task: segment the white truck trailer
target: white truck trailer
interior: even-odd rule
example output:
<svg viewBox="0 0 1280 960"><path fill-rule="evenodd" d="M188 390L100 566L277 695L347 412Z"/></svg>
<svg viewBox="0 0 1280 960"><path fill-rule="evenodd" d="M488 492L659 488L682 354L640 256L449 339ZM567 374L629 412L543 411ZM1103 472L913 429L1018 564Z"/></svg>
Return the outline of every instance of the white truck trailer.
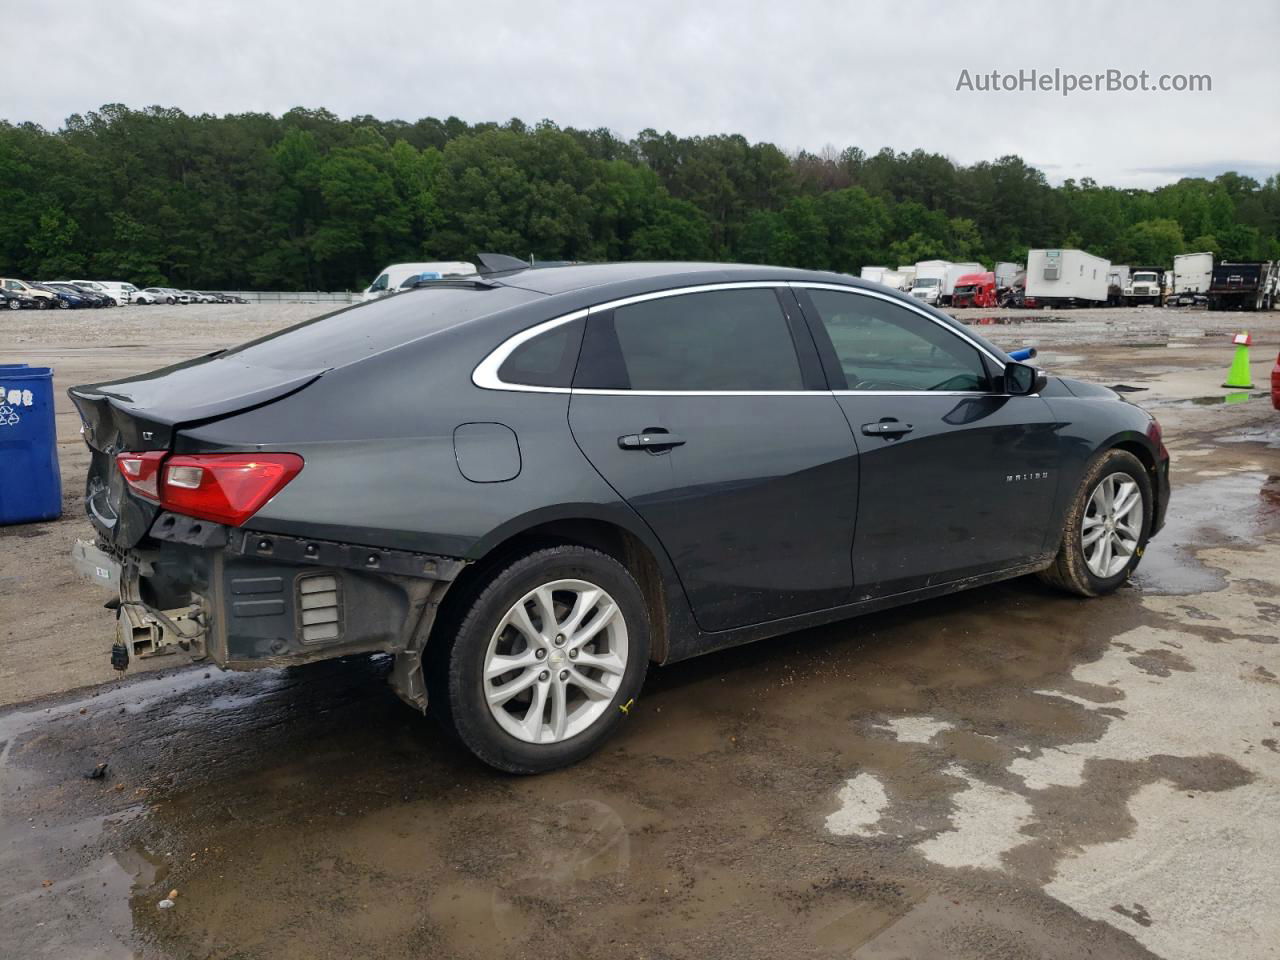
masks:
<svg viewBox="0 0 1280 960"><path fill-rule="evenodd" d="M1015 279L1025 269L1022 264L1013 262L996 262L994 271L997 290L1003 290L1012 287Z"/></svg>
<svg viewBox="0 0 1280 960"><path fill-rule="evenodd" d="M1207 294L1213 276L1213 255L1210 251L1178 255L1173 258L1173 283L1171 293L1176 296L1183 294Z"/></svg>
<svg viewBox="0 0 1280 960"><path fill-rule="evenodd" d="M878 283L885 283L884 277L886 273L890 273L890 268L885 266L863 266L860 271L860 279Z"/></svg>
<svg viewBox="0 0 1280 960"><path fill-rule="evenodd" d="M1111 266L1108 260L1074 249L1038 249L1029 251L1026 278L1025 298L1027 306L1041 307L1078 306L1103 306L1107 302L1109 275Z"/></svg>

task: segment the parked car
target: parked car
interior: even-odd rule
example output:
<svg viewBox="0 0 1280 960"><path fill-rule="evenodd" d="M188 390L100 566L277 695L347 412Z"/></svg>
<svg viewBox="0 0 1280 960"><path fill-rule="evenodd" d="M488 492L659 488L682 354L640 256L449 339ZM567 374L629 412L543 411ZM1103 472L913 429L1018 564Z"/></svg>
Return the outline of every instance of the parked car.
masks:
<svg viewBox="0 0 1280 960"><path fill-rule="evenodd" d="M7 309L14 310L26 308L34 308L38 305L34 299L24 294L0 288L0 307Z"/></svg>
<svg viewBox="0 0 1280 960"><path fill-rule="evenodd" d="M55 304L60 308L89 308L97 305L87 292L74 287L68 284L42 283L33 285L39 289L53 293L57 299Z"/></svg>
<svg viewBox="0 0 1280 960"><path fill-rule="evenodd" d="M214 294L193 290L179 291L187 296L190 303L215 303L219 302L218 297Z"/></svg>
<svg viewBox="0 0 1280 960"><path fill-rule="evenodd" d="M173 288L163 287L147 287L134 296L134 302L149 304L167 304L190 303L189 295Z"/></svg>
<svg viewBox="0 0 1280 960"><path fill-rule="evenodd" d="M38 284L14 278L0 278L0 287L9 291L32 299L35 303L37 309L46 309L60 305L57 295L52 291L42 289Z"/></svg>
<svg viewBox="0 0 1280 960"><path fill-rule="evenodd" d="M49 285L78 294L85 298L90 306L97 308L115 305L114 299L104 292L75 281L58 280L60 281L49 281Z"/></svg>
<svg viewBox="0 0 1280 960"><path fill-rule="evenodd" d="M1271 398L1274 409L1280 410L1280 356L1279 354L1270 374Z"/></svg>
<svg viewBox="0 0 1280 960"><path fill-rule="evenodd" d="M843 275L744 265L632 263L551 268L443 281L306 322L239 347L144 375L71 389L92 455L86 506L101 545L78 544L81 565L106 570L126 601L119 609L125 643L113 650L113 662L179 645L219 666L250 670L376 651L393 654L392 687L418 710L431 706L477 757L502 770L529 774L577 761L595 750L633 710L648 666L1033 572L1080 596L1107 594L1125 582L1165 518L1170 464L1156 419L1107 388L1043 373L912 297Z"/></svg>
<svg viewBox="0 0 1280 960"><path fill-rule="evenodd" d="M214 291L200 291L201 295L210 299L204 302L223 303L233 302L226 294Z"/></svg>
<svg viewBox="0 0 1280 960"><path fill-rule="evenodd" d="M223 300L223 302L238 304L248 304L250 301L235 294L227 293L223 292L218 294Z"/></svg>
<svg viewBox="0 0 1280 960"><path fill-rule="evenodd" d="M97 281L87 280L60 280L55 282L70 284L78 288L91 291L96 294L105 297L110 302L103 304L107 306L116 306L117 302L112 293L101 283Z"/></svg>

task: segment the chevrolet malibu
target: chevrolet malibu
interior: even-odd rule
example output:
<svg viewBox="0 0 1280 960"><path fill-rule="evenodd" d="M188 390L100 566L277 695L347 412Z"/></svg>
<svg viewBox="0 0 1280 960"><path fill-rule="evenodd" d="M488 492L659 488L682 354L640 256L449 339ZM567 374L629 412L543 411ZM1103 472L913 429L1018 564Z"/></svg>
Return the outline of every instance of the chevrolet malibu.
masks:
<svg viewBox="0 0 1280 960"><path fill-rule="evenodd" d="M1124 584L1165 517L1170 465L1156 420L1112 391L1020 364L958 322L906 295L840 275L768 267L688 264L621 264L512 269L443 281L306 322L252 342L133 378L71 389L92 455L85 502L98 539L76 545L80 566L119 592L115 666L174 647L228 669L275 667L368 652L392 654L391 685L415 709L430 709L483 761L505 771L532 773L575 762L595 750L632 712L649 666L1026 574L1088 598Z"/></svg>

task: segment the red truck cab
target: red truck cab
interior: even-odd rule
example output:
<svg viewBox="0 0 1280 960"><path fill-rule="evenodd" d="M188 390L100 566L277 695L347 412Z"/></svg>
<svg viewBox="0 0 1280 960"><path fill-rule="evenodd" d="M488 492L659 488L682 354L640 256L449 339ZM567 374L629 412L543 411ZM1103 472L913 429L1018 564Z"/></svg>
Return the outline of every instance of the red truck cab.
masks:
<svg viewBox="0 0 1280 960"><path fill-rule="evenodd" d="M956 282L952 297L952 307L996 307L998 303L995 273L988 271L963 275Z"/></svg>

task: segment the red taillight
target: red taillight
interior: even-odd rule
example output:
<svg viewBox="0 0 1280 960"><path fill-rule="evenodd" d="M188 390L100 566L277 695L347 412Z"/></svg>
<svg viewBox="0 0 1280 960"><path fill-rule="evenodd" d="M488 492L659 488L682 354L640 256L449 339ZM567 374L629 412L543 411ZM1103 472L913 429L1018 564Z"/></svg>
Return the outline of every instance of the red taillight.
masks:
<svg viewBox="0 0 1280 960"><path fill-rule="evenodd" d="M1148 437L1157 448L1163 458L1168 456L1167 451L1163 443L1163 438L1162 429L1158 421L1153 417L1146 432Z"/></svg>
<svg viewBox="0 0 1280 960"><path fill-rule="evenodd" d="M152 500L160 500L158 487L160 466L166 454L165 450L136 453L121 453L117 455L116 462L118 469L131 488L140 495Z"/></svg>
<svg viewBox="0 0 1280 960"><path fill-rule="evenodd" d="M287 484L303 467L303 459L295 454L212 454L167 456L162 452L122 453L117 456L117 463L122 474L133 489L142 495L159 502L164 509L233 526L240 526Z"/></svg>

